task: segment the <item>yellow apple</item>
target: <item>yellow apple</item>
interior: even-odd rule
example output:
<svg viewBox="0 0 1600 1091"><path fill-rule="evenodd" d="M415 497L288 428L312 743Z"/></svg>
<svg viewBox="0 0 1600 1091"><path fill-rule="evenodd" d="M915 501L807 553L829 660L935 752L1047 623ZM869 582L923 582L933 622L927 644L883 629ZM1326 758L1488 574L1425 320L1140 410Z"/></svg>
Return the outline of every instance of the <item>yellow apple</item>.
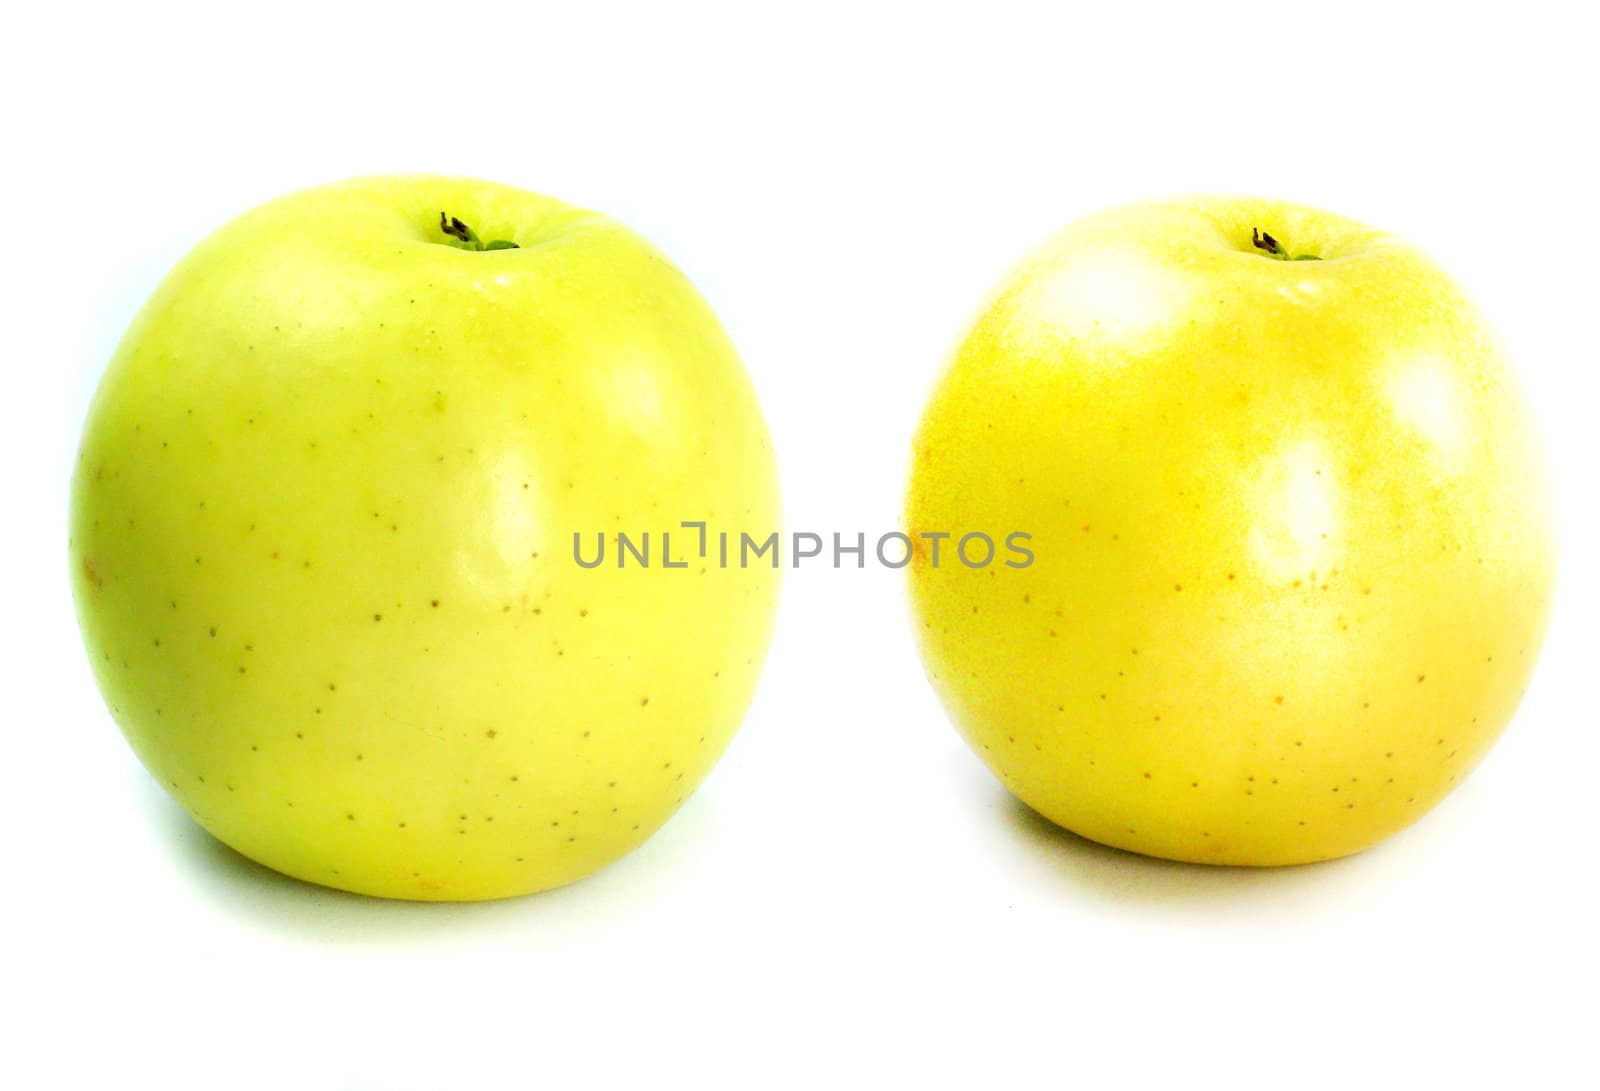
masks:
<svg viewBox="0 0 1600 1091"><path fill-rule="evenodd" d="M701 559L693 520L730 533L770 534L779 516L774 455L749 379L713 314L686 279L648 242L606 217L513 188L463 179L418 176L365 178L287 196L240 217L198 245L163 282L124 338L94 398L74 475L70 560L85 645L112 713L141 760L202 826L242 853L292 876L358 892L409 899L486 899L549 888L588 874L645 841L695 789L731 738L751 699L774 619L778 572ZM575 534L592 562L598 535L655 536L652 565L576 564ZM660 531L671 535L672 569L662 566Z"/></svg>
<svg viewBox="0 0 1600 1091"><path fill-rule="evenodd" d="M1555 562L1550 485L1535 422L1490 326L1448 276L1402 239L1316 209L1268 200L1200 197L1138 204L1091 216L1054 236L1006 277L966 335L932 396L915 441L907 518L912 535L1029 532L1033 564L970 569L934 538L920 538L910 577L920 644L931 679L958 729L1011 792L1052 821L1093 840L1153 856L1216 863L1280 866L1356 853L1417 819L1471 772L1507 723L1530 679L1552 602Z"/></svg>

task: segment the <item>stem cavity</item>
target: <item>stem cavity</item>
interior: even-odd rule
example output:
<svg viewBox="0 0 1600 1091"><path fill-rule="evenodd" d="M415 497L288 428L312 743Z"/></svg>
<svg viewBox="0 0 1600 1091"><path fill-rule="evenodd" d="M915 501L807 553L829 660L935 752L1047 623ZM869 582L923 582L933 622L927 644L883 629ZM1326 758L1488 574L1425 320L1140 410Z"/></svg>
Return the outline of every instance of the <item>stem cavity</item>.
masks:
<svg viewBox="0 0 1600 1091"><path fill-rule="evenodd" d="M452 217L440 211L440 231L452 240L450 244L458 248L471 251L487 251L518 248L516 243L504 240L496 240L485 244L471 228L458 218Z"/></svg>
<svg viewBox="0 0 1600 1091"><path fill-rule="evenodd" d="M1317 255L1308 254L1291 255L1271 234L1252 227L1252 244L1258 249L1278 260L1295 261L1321 260Z"/></svg>

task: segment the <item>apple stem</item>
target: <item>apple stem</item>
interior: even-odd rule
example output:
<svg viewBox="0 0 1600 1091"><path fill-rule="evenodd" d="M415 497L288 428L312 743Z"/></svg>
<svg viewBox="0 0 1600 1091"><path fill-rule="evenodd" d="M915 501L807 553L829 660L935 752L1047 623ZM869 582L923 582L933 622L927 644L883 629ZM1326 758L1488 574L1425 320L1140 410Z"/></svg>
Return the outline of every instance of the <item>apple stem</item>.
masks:
<svg viewBox="0 0 1600 1091"><path fill-rule="evenodd" d="M1258 249L1266 252L1266 254L1278 260L1295 261L1320 260L1319 256L1310 254L1290 255L1272 235L1252 227L1252 243Z"/></svg>
<svg viewBox="0 0 1600 1091"><path fill-rule="evenodd" d="M484 245L476 233L464 222L441 211L440 216L440 229L447 236L454 240L451 244L459 248L474 251L485 251L518 248L516 243L504 240L496 240Z"/></svg>

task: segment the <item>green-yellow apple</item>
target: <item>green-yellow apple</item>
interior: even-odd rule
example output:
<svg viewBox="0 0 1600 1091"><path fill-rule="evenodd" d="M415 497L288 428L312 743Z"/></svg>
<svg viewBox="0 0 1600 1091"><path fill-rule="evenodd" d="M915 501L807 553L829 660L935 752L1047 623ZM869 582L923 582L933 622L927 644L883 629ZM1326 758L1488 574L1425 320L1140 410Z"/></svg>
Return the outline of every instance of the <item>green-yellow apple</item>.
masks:
<svg viewBox="0 0 1600 1091"><path fill-rule="evenodd" d="M1399 238L1312 208L1266 200L1201 197L1132 205L1087 218L1053 237L1007 276L966 335L937 387L916 436L907 517L911 533L1030 532L1031 566L970 569L925 538L911 565L914 612L927 671L957 727L999 779L1032 809L1087 838L1142 853L1190 861L1276 866L1352 854L1416 820L1471 771L1509 720L1531 676L1551 605L1555 567L1551 496L1541 439L1494 333L1457 284Z"/></svg>
<svg viewBox="0 0 1600 1091"><path fill-rule="evenodd" d="M683 275L641 237L606 217L510 187L463 179L420 176L366 178L289 195L242 216L206 239L169 274L128 331L94 398L73 479L70 561L86 648L111 711L143 763L202 826L245 855L293 876L362 893L412 899L485 899L550 888L588 874L643 842L687 798L728 743L751 699L774 619L778 572L700 559L694 529L672 537L672 568L654 565L576 564L575 534L592 562L597 537L673 530L683 520L765 537L779 517L774 455L749 379L714 315Z"/></svg>

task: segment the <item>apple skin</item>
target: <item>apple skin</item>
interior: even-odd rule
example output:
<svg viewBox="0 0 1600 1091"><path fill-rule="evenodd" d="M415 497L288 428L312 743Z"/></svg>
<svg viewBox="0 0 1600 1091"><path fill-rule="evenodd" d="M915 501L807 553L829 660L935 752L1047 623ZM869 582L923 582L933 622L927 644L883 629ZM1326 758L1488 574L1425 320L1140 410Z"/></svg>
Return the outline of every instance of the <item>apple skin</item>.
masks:
<svg viewBox="0 0 1600 1091"><path fill-rule="evenodd" d="M1216 864L1287 865L1353 854L1413 822L1464 779L1500 734L1528 685L1551 608L1556 562L1550 479L1535 423L1490 326L1446 274L1402 240L1313 208L1253 198L1195 197L1136 204L1089 217L1058 233L1008 275L969 330L936 388L916 436L906 515L909 532L1031 531L1032 566L973 570L918 549L910 573L916 627L929 676L959 731L1010 792L1050 820L1091 840L1148 855ZM1253 228L1271 234L1288 254L1322 260L1282 260L1253 245Z"/></svg>
<svg viewBox="0 0 1600 1091"><path fill-rule="evenodd" d="M584 569L573 561L575 531L592 559L596 533L659 531L701 518L719 530L771 533L780 518L774 454L750 381L716 318L688 281L649 243L606 217L509 187L461 178L369 177L289 195L238 218L201 243L167 277L126 334L94 398L73 479L70 564L85 646L112 713L143 763L204 828L248 857L295 877L364 894L429 901L490 899L555 887L591 873L646 840L692 792L729 742L751 699L775 618L778 572L701 562L693 530L672 537L683 570L637 566ZM458 250L439 228L441 210L518 249Z"/></svg>

